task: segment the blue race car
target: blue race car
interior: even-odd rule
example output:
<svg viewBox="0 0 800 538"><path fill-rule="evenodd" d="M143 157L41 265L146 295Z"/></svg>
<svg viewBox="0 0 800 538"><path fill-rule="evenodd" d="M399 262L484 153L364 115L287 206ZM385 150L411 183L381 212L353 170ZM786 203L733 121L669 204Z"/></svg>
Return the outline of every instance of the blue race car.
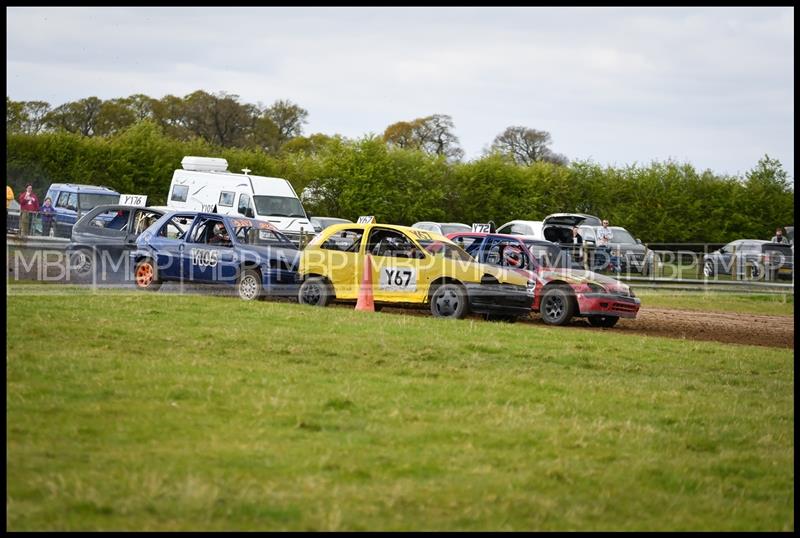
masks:
<svg viewBox="0 0 800 538"><path fill-rule="evenodd" d="M165 280L186 282L229 285L234 286L243 300L261 299L264 295L296 297L300 284L297 271L300 253L289 239L269 223L249 218L191 211L173 211L163 215L137 238L135 251L130 253L136 287L145 290L157 290Z"/></svg>

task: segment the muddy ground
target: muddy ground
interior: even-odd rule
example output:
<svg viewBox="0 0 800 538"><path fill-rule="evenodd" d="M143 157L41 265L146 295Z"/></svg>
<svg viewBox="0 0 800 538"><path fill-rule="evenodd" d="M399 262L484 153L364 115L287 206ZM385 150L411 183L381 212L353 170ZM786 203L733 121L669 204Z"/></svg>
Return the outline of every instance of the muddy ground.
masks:
<svg viewBox="0 0 800 538"><path fill-rule="evenodd" d="M659 336L680 339L713 341L725 343L743 344L794 349L794 316L774 316L750 314L663 309L642 307L635 320L621 319L613 329L602 329L591 327L584 318L576 318L568 326L594 331L607 330L620 334ZM386 312L393 312L422 315L429 315L428 310L420 310L385 308ZM519 323L544 326L540 316L532 313L530 319L522 320Z"/></svg>

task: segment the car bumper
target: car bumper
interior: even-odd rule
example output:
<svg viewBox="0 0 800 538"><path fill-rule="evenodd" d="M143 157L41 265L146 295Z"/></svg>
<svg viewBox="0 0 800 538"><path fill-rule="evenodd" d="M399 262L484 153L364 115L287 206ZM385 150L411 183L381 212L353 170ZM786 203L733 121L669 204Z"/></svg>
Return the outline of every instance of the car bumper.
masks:
<svg viewBox="0 0 800 538"><path fill-rule="evenodd" d="M617 316L623 318L635 318L640 308L640 299L633 297L629 297L613 294L595 293L577 294L580 315L602 315Z"/></svg>
<svg viewBox="0 0 800 538"><path fill-rule="evenodd" d="M269 271L264 271L262 275L262 283L264 294L273 297L287 297L296 298L302 282L298 273L290 271L280 270L273 270Z"/></svg>
<svg viewBox="0 0 800 538"><path fill-rule="evenodd" d="M524 316L530 313L533 301L532 293L521 286L497 284L466 284L470 311L481 314L492 314Z"/></svg>

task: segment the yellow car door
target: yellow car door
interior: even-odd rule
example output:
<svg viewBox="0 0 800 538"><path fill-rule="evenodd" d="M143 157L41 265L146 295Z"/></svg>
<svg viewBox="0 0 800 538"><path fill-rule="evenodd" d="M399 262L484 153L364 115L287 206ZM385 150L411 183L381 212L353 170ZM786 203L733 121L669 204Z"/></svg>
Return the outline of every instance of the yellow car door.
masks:
<svg viewBox="0 0 800 538"><path fill-rule="evenodd" d="M402 231L377 225L371 227L365 249L371 254L372 266L373 296L376 301L400 303L420 303L425 302L430 281L429 276L424 269L427 256L425 252L406 235Z"/></svg>

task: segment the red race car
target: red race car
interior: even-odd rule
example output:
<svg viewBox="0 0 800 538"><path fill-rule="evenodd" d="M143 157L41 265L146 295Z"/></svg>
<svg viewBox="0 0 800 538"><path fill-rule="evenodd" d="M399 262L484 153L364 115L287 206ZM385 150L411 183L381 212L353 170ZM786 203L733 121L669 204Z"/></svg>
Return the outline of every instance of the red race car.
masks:
<svg viewBox="0 0 800 538"><path fill-rule="evenodd" d="M585 270L573 258L571 253L550 242L521 236L470 232L459 232L446 235L463 248L479 262L514 269L521 272L531 280L536 282L533 311L541 313L544 322L551 325L564 325L576 316L585 317L595 327L613 327L620 317L635 318L640 307L640 301L627 285L609 277Z"/></svg>

